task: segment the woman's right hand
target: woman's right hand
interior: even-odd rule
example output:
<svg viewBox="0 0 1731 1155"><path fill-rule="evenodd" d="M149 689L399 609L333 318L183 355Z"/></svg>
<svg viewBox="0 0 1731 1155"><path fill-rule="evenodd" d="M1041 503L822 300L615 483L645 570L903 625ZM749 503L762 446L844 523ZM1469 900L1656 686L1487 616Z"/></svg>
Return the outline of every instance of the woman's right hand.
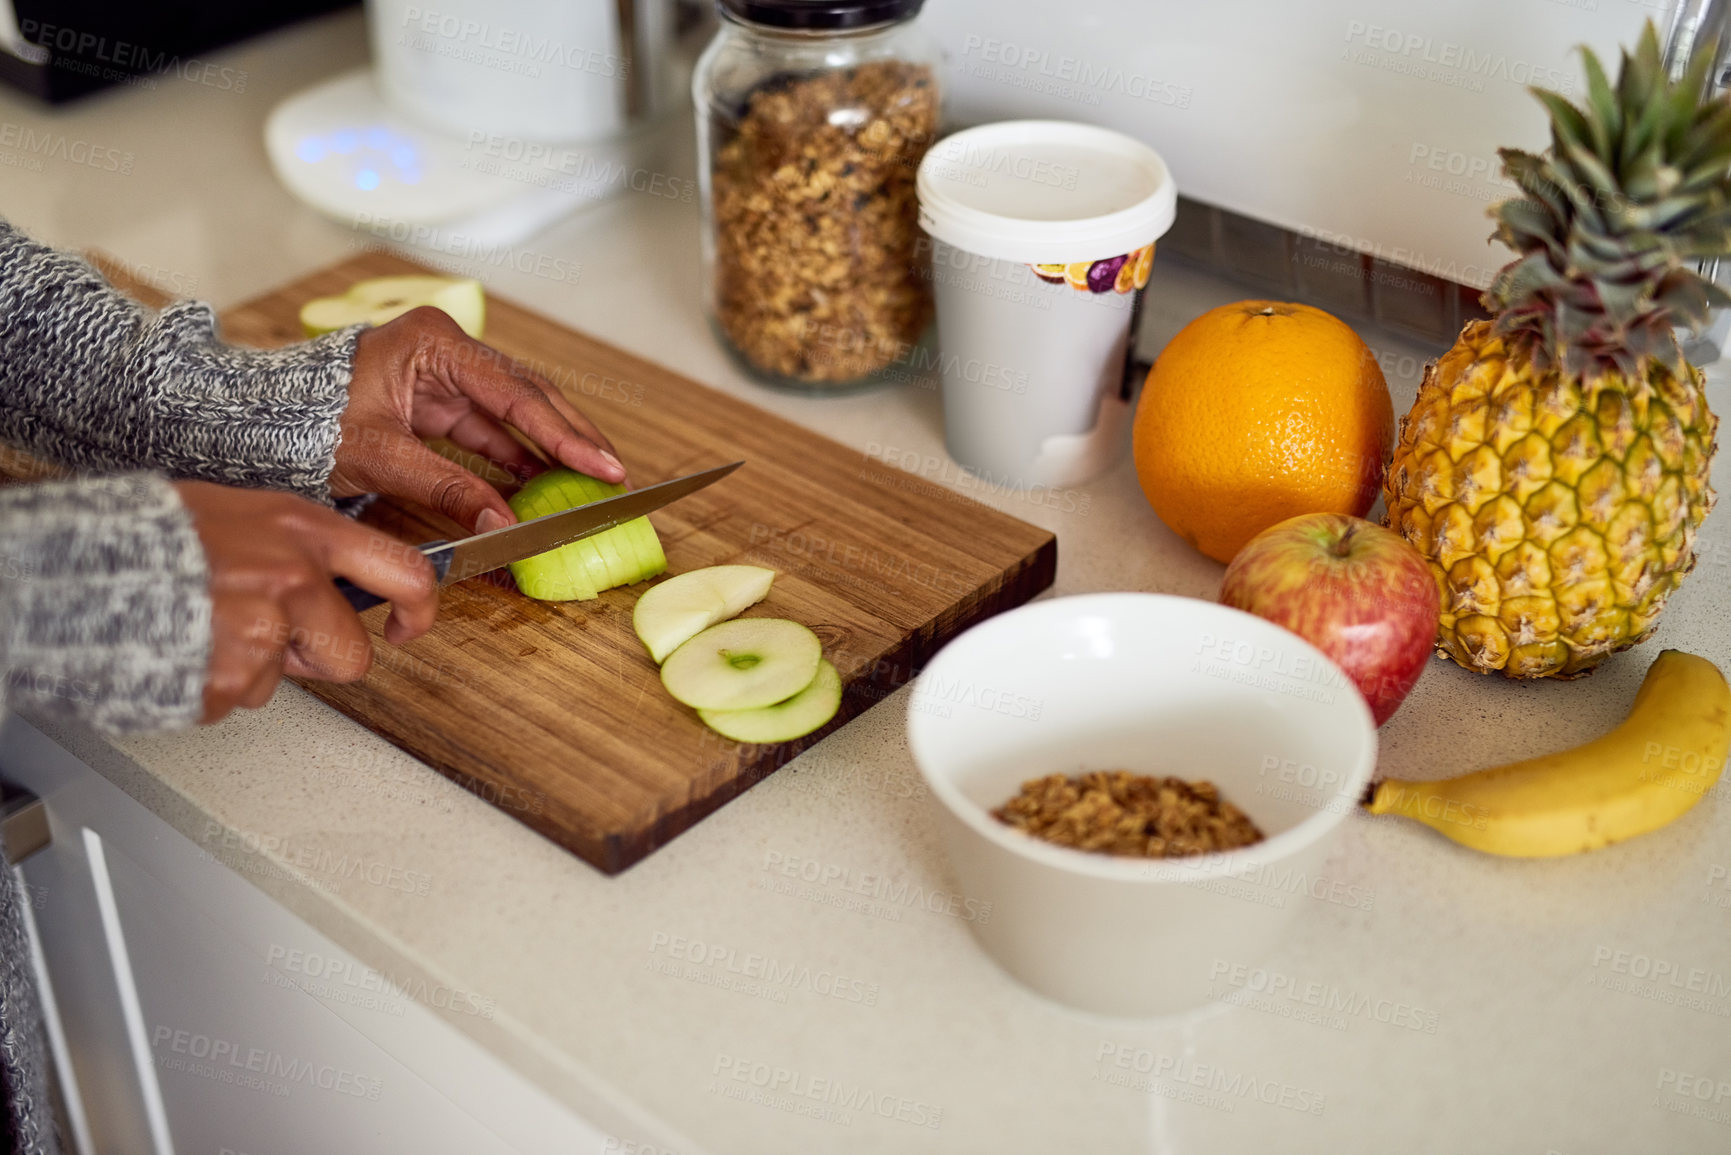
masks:
<svg viewBox="0 0 1731 1155"><path fill-rule="evenodd" d="M338 575L392 602L384 637L396 645L418 636L431 626L437 611L437 581L432 565L417 549L295 495L182 481L174 485L189 512L204 549L210 577L212 650L203 697L203 723L217 722L237 706L256 708L268 702L283 674L342 683L359 679L369 668L374 654L360 618L332 583Z"/></svg>

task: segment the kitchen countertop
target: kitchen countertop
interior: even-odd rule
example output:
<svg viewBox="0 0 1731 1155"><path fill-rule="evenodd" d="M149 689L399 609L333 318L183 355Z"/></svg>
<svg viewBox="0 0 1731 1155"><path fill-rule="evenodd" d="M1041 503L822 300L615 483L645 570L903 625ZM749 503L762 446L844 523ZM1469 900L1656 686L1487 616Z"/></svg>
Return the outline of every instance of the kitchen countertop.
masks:
<svg viewBox="0 0 1731 1155"><path fill-rule="evenodd" d="M952 889L904 731L904 689L625 874L608 879L305 694L286 684L267 707L197 732L113 740L60 728L52 736L202 846L226 832L364 853L432 880L423 896L377 886L332 892L261 873L254 881L371 965L427 976L496 1001L495 1019L448 1019L533 1081L572 1105L625 1098L715 1153L1142 1151L1689 1152L1731 1148L1731 1104L1701 1103L1660 1088L1662 1071L1731 1081L1731 848L1724 788L1665 832L1585 856L1529 863L1475 855L1416 825L1355 815L1326 866L1326 884L1269 898L1301 906L1292 935L1265 965L1273 991L1223 959L1221 991L1244 1001L1180 1023L1131 1023L1075 1014L1029 995L988 961L944 902L870 903L865 876L946 898ZM146 279L226 307L352 252L357 238L291 199L268 172L260 128L277 99L365 60L364 24L352 11L213 56L247 75L244 93L168 76L53 112L0 92L0 212L48 243L107 251ZM544 280L505 264L481 272L490 289L876 456L889 455L958 490L968 481L943 452L937 392L915 383L848 398L815 400L766 391L741 379L709 336L699 308L696 205L627 191L518 247L581 264L576 279ZM1657 638L1578 683L1507 684L1436 661L1382 735L1383 772L1431 778L1577 744L1621 719L1651 657L1672 644L1731 666L1731 512L1707 520L1699 569L1671 601ZM1129 589L1213 597L1222 573L1158 524L1125 462L1061 500L979 493L987 503L1059 534L1057 595ZM858 1114L845 1125L725 1096L716 1072L759 1062L898 1100L901 1118ZM1151 352L1194 314L1255 290L1157 262L1141 339ZM15 146L21 129L122 151L128 171L105 171ZM1397 413L1410 403L1424 349L1366 329L1390 373ZM1660 961L1703 974L1704 991L1635 980ZM690 132L673 127L668 174L691 179ZM728 973L767 968L829 979L754 985ZM1716 367L1710 394L1716 411L1731 414L1731 390ZM1721 455L1714 479L1731 490L1731 455ZM604 428L609 400L586 406ZM1322 992L1320 1010L1290 992Z"/></svg>

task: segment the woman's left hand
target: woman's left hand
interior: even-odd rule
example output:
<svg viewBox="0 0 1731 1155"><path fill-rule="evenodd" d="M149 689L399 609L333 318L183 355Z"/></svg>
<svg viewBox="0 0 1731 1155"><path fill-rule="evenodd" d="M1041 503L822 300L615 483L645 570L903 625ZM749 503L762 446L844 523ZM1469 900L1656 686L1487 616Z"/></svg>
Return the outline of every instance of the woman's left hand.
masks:
<svg viewBox="0 0 1731 1155"><path fill-rule="evenodd" d="M605 436L548 381L466 334L441 310L424 306L362 333L356 345L348 406L340 420L341 436L329 488L336 498L374 492L419 502L478 533L517 521L496 489L476 474L426 447L422 438L444 438L491 461L523 480L546 467L504 429L507 423L525 435L557 463L612 483L625 480L625 471Z"/></svg>

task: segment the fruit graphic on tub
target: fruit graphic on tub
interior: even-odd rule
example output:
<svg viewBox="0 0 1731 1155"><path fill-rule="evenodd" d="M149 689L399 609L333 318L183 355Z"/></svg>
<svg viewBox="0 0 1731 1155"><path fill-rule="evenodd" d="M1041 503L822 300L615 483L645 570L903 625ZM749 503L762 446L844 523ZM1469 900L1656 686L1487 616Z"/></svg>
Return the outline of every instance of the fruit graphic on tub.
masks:
<svg viewBox="0 0 1731 1155"><path fill-rule="evenodd" d="M1127 262L1128 258L1123 255L1092 263L1086 277L1087 286L1091 292L1100 293L1112 291L1117 281L1119 271Z"/></svg>
<svg viewBox="0 0 1731 1155"><path fill-rule="evenodd" d="M1033 263L1028 266L1040 280L1056 284L1067 284L1075 290L1101 294L1108 292L1127 294L1146 286L1151 272L1154 245L1150 244L1124 255L1097 260L1068 263Z"/></svg>

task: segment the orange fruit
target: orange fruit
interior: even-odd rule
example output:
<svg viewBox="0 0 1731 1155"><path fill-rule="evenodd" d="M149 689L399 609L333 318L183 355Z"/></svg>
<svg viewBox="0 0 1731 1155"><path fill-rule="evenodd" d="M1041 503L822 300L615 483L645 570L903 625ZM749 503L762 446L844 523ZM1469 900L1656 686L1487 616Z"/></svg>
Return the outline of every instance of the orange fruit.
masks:
<svg viewBox="0 0 1731 1155"><path fill-rule="evenodd" d="M1072 288L1086 291L1089 287L1087 278L1088 272L1092 265L1092 261L1074 262L1066 266L1066 279Z"/></svg>
<svg viewBox="0 0 1731 1155"><path fill-rule="evenodd" d="M1375 356L1350 327L1324 311L1301 304L1251 300L1215 308L1192 321L1170 340L1150 372L1134 418L1134 461L1143 491L1163 522L1207 556L1225 563L1255 534L1294 515L1330 512L1362 517L1376 501L1393 442L1393 405Z"/></svg>

